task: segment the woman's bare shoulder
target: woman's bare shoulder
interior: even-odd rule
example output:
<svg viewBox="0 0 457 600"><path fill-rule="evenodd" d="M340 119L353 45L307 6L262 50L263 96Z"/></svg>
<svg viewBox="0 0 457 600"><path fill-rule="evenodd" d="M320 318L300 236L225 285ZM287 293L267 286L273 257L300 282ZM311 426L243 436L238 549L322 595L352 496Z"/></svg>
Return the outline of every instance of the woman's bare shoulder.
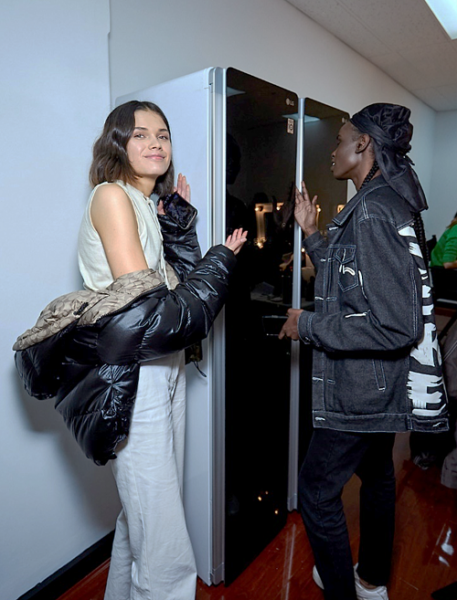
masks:
<svg viewBox="0 0 457 600"><path fill-rule="evenodd" d="M110 202L114 203L117 201L125 202L125 200L129 200L127 193L116 183L107 183L99 186L95 191L92 201L92 205L97 204Z"/></svg>
<svg viewBox="0 0 457 600"><path fill-rule="evenodd" d="M104 185L99 186L95 192L93 197L90 211L93 224L95 228L99 231L108 220L113 221L126 220L136 225L136 220L132 203L126 192L120 186L115 183L109 183Z"/></svg>

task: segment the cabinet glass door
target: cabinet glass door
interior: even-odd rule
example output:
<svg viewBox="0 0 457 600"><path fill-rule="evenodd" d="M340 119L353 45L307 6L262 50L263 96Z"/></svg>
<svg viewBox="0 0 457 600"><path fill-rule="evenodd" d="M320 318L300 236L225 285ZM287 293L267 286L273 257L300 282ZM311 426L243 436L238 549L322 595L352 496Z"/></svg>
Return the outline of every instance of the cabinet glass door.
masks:
<svg viewBox="0 0 457 600"><path fill-rule="evenodd" d="M230 583L252 561L283 527L287 517L287 492L290 370L290 341L278 341L277 336L292 297L293 233L293 214L296 159L298 97L293 93L234 69L227 69L226 142L226 226L228 234L240 226L249 231L248 242L240 253L237 267L225 313L226 365L226 437L225 456L226 470L225 583Z"/></svg>
<svg viewBox="0 0 457 600"><path fill-rule="evenodd" d="M303 177L311 198L316 195L319 210L317 224L320 232L326 236L326 227L343 207L347 201L347 182L335 180L331 172L331 154L336 146L336 140L339 130L349 117L348 113L306 97L304 101L303 146ZM303 460L309 443L313 428L311 410L311 393L312 347L301 345L300 350L300 406L299 467ZM303 249L302 254L301 283L301 307L308 310L314 310L314 286L315 272L313 264Z"/></svg>

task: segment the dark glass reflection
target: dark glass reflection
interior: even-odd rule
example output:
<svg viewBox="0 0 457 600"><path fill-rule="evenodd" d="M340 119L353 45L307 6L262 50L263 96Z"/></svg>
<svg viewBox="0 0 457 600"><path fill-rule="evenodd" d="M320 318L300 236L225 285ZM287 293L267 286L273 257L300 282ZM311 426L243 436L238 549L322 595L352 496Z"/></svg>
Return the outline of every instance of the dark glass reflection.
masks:
<svg viewBox="0 0 457 600"><path fill-rule="evenodd" d="M276 337L282 321L276 317L284 315L291 304L292 285L293 212L296 155L298 98L295 94L233 69L227 69L227 159L226 222L228 234L240 226L249 230L248 241L239 256L238 265L225 313L226 329L226 530L225 582L230 583L274 537L285 524L287 513L288 436L289 416L290 342L280 342Z"/></svg>
<svg viewBox="0 0 457 600"><path fill-rule="evenodd" d="M326 236L326 227L343 207L347 200L347 182L335 180L330 170L331 164L331 154L336 146L336 140L339 130L349 117L347 113L317 101L306 98L305 103L304 134L303 141L303 167L304 179L311 197L318 195L319 212L317 225L322 234ZM312 434L311 393L312 349L301 345L300 352L300 425L299 466L302 463ZM303 249L302 254L301 283L301 307L313 311L315 269Z"/></svg>
<svg viewBox="0 0 457 600"><path fill-rule="evenodd" d="M318 221L318 227L322 232L326 233L326 227L347 202L347 182L335 180L330 170L331 164L331 152L336 148L336 139L340 128L349 118L348 114L335 108L307 98L305 102L303 169L305 179L308 189L312 195L317 194L320 211Z"/></svg>

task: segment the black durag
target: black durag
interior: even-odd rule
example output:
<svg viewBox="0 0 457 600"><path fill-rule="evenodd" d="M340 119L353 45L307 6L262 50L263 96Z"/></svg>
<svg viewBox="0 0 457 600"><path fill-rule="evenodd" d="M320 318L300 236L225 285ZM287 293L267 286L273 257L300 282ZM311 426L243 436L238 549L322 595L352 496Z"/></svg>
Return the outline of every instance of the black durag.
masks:
<svg viewBox="0 0 457 600"><path fill-rule="evenodd" d="M353 115L350 121L361 133L367 134L371 137L377 163L386 181L409 205L413 212L419 212L428 208L424 192L416 174L412 167L413 163L407 155L411 148L410 142L412 137L413 127L409 120L411 112L408 108L397 105L382 103L378 103L369 105Z"/></svg>

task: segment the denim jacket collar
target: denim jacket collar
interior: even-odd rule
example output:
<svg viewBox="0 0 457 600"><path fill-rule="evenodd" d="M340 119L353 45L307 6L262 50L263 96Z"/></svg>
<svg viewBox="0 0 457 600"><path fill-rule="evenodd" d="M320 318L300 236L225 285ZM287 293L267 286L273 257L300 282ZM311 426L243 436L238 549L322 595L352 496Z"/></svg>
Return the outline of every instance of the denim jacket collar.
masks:
<svg viewBox="0 0 457 600"><path fill-rule="evenodd" d="M356 193L339 213L333 218L333 222L338 226L343 226L352 214L360 202L367 192L388 185L383 176L379 175L364 186Z"/></svg>

